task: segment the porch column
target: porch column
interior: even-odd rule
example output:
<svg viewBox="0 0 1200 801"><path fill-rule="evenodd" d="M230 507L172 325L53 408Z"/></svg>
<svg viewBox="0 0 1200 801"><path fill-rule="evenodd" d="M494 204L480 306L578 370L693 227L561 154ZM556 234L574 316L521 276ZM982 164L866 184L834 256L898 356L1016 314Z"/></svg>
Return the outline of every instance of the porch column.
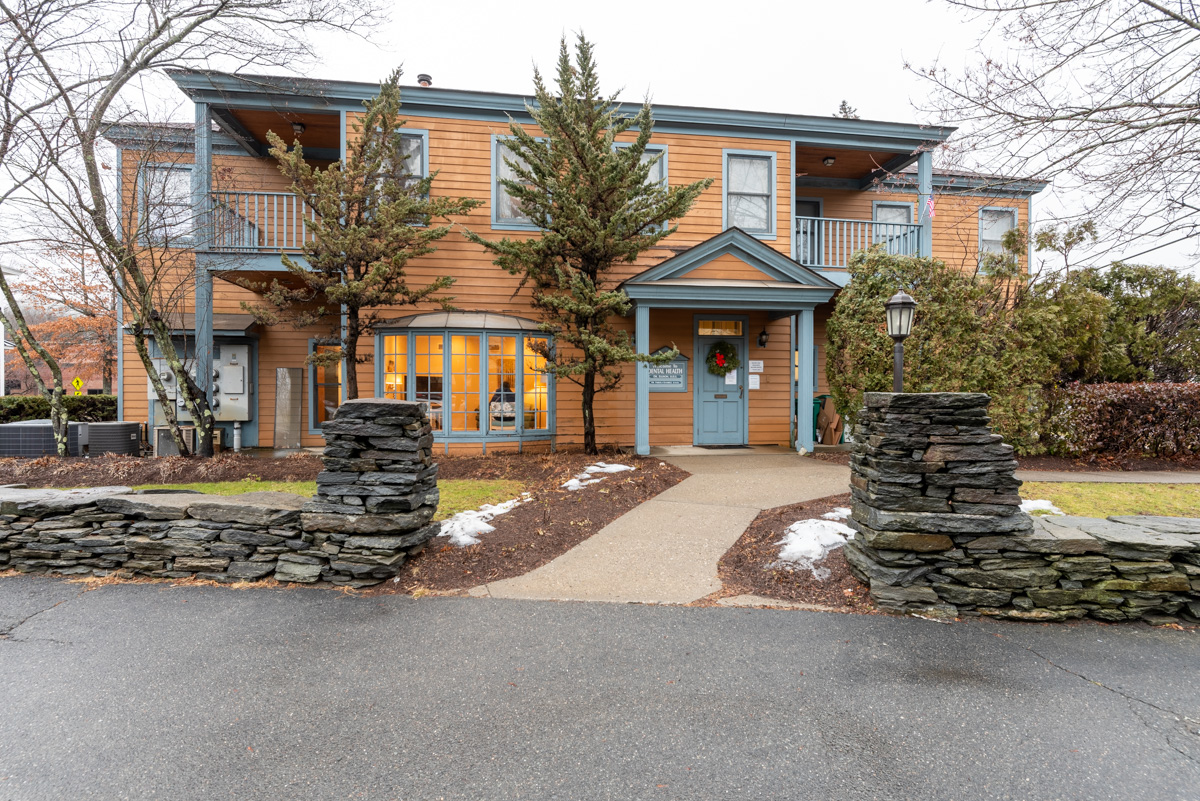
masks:
<svg viewBox="0 0 1200 801"><path fill-rule="evenodd" d="M644 456L649 455L649 365L644 362L637 362L635 376L635 448L637 455ZM635 351L644 354L649 352L649 307L639 302L635 311Z"/></svg>
<svg viewBox="0 0 1200 801"><path fill-rule="evenodd" d="M814 311L811 307L799 311L797 315L798 323L797 342L799 361L797 388L797 421L798 425L797 450L813 451L815 440L812 411L812 402L816 388L813 383Z"/></svg>
<svg viewBox="0 0 1200 801"><path fill-rule="evenodd" d="M798 447L800 434L799 429L799 413L797 379L797 315L793 314L788 317L789 327L789 344L788 373L789 395L789 411L791 418L791 434L793 447Z"/></svg>
<svg viewBox="0 0 1200 801"><path fill-rule="evenodd" d="M212 276L200 253L210 248L212 235L209 209L211 193L212 159L212 143L209 104L195 103L194 160L191 176L195 260L194 335L196 376L197 385L206 395L210 404L212 400L213 298Z"/></svg>
<svg viewBox="0 0 1200 801"><path fill-rule="evenodd" d="M918 155L918 218L921 228L919 256L927 258L932 256L932 218L929 214L928 202L932 195L933 174L932 161L932 151L923 149Z"/></svg>

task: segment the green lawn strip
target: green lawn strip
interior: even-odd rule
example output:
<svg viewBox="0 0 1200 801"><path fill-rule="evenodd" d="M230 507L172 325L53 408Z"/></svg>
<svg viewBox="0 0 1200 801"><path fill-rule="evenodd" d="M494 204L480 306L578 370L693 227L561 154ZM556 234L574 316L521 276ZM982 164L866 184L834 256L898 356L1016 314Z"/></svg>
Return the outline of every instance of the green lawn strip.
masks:
<svg viewBox="0 0 1200 801"><path fill-rule="evenodd" d="M483 504L495 504L518 497L524 490L524 485L518 480L474 480L464 479L439 481L440 502L436 520L442 520L462 511L479 508ZM140 485L134 489L190 490L213 495L233 495L251 492L270 491L287 492L307 497L316 495L316 481L279 481L243 480L235 481L171 484L156 484Z"/></svg>
<svg viewBox="0 0 1200 801"><path fill-rule="evenodd" d="M1066 514L1101 518L1113 515L1135 515L1139 514L1190 517L1200 517L1200 484L1186 484L1048 482L1025 482L1020 491L1021 497L1028 500L1049 500Z"/></svg>

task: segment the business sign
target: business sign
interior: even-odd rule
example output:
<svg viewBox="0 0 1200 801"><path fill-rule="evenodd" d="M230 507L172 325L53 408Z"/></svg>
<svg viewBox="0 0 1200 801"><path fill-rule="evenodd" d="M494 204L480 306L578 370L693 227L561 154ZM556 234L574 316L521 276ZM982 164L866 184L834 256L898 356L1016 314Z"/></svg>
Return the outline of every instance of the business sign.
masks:
<svg viewBox="0 0 1200 801"><path fill-rule="evenodd" d="M648 365L649 373L649 391L654 392L686 392L688 388L688 379L687 374L688 358L680 354L670 362L659 365ZM669 349L663 348L651 355L656 355Z"/></svg>

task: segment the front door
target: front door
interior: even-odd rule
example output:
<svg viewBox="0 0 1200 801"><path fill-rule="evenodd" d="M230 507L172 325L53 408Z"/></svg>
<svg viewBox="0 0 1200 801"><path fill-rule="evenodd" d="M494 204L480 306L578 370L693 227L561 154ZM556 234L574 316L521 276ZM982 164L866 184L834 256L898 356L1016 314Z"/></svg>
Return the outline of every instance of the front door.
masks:
<svg viewBox="0 0 1200 801"><path fill-rule="evenodd" d="M696 330L694 360L694 445L746 445L747 398L746 387L748 349L745 336L747 322L745 318L704 316L696 318ZM708 370L707 360L711 347L720 342L728 343L736 352L739 367L723 376L715 375Z"/></svg>

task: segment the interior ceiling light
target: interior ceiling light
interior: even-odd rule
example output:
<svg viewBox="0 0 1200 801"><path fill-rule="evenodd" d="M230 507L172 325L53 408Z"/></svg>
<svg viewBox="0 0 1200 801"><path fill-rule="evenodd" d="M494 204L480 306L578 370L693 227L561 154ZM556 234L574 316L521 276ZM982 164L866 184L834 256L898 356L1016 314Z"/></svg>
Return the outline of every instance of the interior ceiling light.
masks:
<svg viewBox="0 0 1200 801"><path fill-rule="evenodd" d="M832 156L828 156L823 159L823 164L827 167L831 167L836 163L836 158Z"/></svg>
<svg viewBox="0 0 1200 801"><path fill-rule="evenodd" d="M296 136L300 136L304 133L306 129L306 125L301 122L292 122L291 125L293 131Z"/></svg>

